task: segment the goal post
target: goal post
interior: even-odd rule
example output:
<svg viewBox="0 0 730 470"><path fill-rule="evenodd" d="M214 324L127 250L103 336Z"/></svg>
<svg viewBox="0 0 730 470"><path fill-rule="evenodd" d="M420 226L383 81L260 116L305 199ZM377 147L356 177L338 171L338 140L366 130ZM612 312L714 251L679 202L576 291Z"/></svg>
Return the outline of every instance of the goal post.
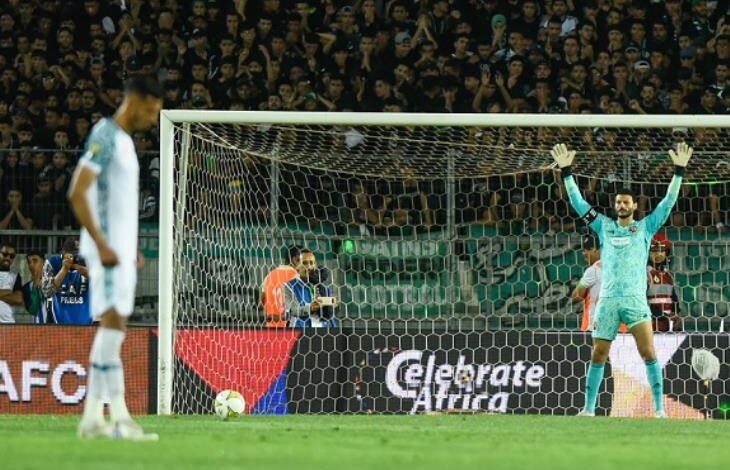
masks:
<svg viewBox="0 0 730 470"><path fill-rule="evenodd" d="M296 355L303 330L268 328L269 318L256 298L270 270L288 262L288 249L295 245L315 250L327 247L317 260L329 271L329 283L342 304L336 312L338 327L317 330L317 335L337 339L342 325L373 331L419 330L437 320L446 341L437 340L436 351L456 342L455 335L478 335L496 326L499 331L542 331L545 345L556 331L576 331L575 310L558 315L543 309L548 301L564 311L569 303L566 294L579 268L576 251L585 227L562 228L575 214L566 215L552 198L562 198L549 176L554 170L548 148L561 141L578 150L575 175L598 182L598 190L614 187L615 178L650 187L655 197L669 180L671 163L665 151L683 135L696 143L696 159L690 162L686 182L704 187L729 183L730 116L658 115L430 114L167 110L161 112L160 166L158 413L204 412L209 389L239 383L259 401L275 396L274 356L282 348ZM681 260L682 275L697 293L688 303L691 317L715 326L727 313L721 273L699 271L688 254ZM730 259L726 237L716 234L696 240L687 222L681 253L700 252L710 245L722 271ZM711 228L728 195L692 193L687 199L698 223ZM191 357L204 353L223 361L236 357L235 346L246 364L205 372L211 376L200 378L190 370L206 364L180 363L178 348ZM474 412L491 398L472 396L457 405ZM358 397L364 387L348 381L337 389ZM476 386L451 379L450 386L466 390ZM701 308L695 313L693 304L713 304L712 316ZM541 412L548 404L524 406L525 412ZM489 360L478 351L464 361ZM513 348L495 335L496 348ZM712 277L712 286L704 290L698 283ZM534 248L529 243L536 238L549 241ZM300 409L315 412L330 408L306 406ZM311 351L306 364L320 364ZM647 155L634 165L632 153ZM414 400L409 390L397 400ZM477 268L469 260L478 258L484 266ZM356 405L334 406L351 412ZM268 382L250 374L268 374ZM397 346L405 352L409 339ZM195 376L181 381L175 374ZM229 330L233 338L220 339ZM467 363L460 372L470 374Z"/></svg>

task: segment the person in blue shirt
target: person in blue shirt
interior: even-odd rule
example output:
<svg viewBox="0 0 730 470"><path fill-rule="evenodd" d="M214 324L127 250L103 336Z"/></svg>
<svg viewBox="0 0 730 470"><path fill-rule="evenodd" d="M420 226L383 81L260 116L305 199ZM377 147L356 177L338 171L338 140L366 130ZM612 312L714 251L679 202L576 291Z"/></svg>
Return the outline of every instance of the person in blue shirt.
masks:
<svg viewBox="0 0 730 470"><path fill-rule="evenodd" d="M306 248L298 251L298 256L291 256L292 263L297 271L297 276L286 283L283 290L286 313L290 326L295 328L314 327L327 327L336 326L337 322L334 313L334 305L324 305L324 298L332 299L332 287L326 284L328 277L326 268L317 265L314 253Z"/></svg>
<svg viewBox="0 0 730 470"><path fill-rule="evenodd" d="M661 365L657 361L654 345L651 319L652 315L647 300L647 261L652 238L667 219L678 197L684 172L692 153L692 148L684 143L678 143L676 151L668 150L675 166L675 170L666 195L657 206L654 211L641 220L634 220L634 214L637 209L637 199L629 189L620 189L614 198L614 209L618 219L612 219L596 211L581 195L572 175L571 166L575 153L562 144L556 145L550 153L561 169L562 176L571 204L578 214L599 237L601 251L602 279L599 304L593 324L593 344L592 360L587 374L585 406L580 415L585 416L594 416L597 397L611 345L622 322L627 325L636 342L639 353L646 365L648 381L652 391L656 418L665 418L663 399L663 381Z"/></svg>
<svg viewBox="0 0 730 470"><path fill-rule="evenodd" d="M78 240L70 239L64 243L61 254L49 256L45 263L42 281L42 291L46 297L52 299L49 319L49 323L68 324L92 324L90 305L88 271L84 261L78 254Z"/></svg>

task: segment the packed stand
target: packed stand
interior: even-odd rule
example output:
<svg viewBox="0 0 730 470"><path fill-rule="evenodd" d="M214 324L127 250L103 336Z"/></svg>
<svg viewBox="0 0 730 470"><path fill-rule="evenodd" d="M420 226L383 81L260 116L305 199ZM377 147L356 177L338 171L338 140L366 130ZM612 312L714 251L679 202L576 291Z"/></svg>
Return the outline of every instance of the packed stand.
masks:
<svg viewBox="0 0 730 470"><path fill-rule="evenodd" d="M623 113L725 113L730 107L728 68L730 57L730 24L727 1L681 0L655 1L477 0L278 0L112 1L8 0L0 9L0 229L58 229L75 225L63 197L90 127L102 116L110 114L121 99L124 78L135 73L156 73L165 83L167 107L200 109L453 112ZM157 130L133 135L143 167L141 218L155 220L159 160L152 151L158 147Z"/></svg>

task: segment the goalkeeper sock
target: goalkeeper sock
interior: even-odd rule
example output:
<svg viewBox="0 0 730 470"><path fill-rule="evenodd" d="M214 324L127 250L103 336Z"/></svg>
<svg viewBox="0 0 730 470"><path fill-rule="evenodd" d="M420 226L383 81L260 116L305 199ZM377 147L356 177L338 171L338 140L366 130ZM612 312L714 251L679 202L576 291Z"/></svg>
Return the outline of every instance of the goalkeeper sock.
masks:
<svg viewBox="0 0 730 470"><path fill-rule="evenodd" d="M105 380L103 368L99 366L103 363L102 356L102 345L103 335L100 328L96 334L93 342L90 354L90 367L88 375L87 390L82 418L83 423L103 422L104 418L103 400L105 391Z"/></svg>
<svg viewBox="0 0 730 470"><path fill-rule="evenodd" d="M645 362L648 381L652 392L655 408L655 412L659 413L664 411L663 394L663 378L662 369L656 359Z"/></svg>
<svg viewBox="0 0 730 470"><path fill-rule="evenodd" d="M599 390L604 374L604 370L605 364L591 363L587 374L585 400L585 411L592 413L595 413L596 404Z"/></svg>

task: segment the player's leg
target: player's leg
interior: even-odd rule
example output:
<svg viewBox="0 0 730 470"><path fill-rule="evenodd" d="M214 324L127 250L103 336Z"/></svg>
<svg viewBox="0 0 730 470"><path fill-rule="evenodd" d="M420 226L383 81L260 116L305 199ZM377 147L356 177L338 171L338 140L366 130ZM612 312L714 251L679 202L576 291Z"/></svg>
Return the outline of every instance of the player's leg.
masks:
<svg viewBox="0 0 730 470"><path fill-rule="evenodd" d="M585 391L585 404L581 415L590 416L594 415L597 402L597 398L604 375L605 365L609 355L611 345L611 341L594 337L591 363L587 373Z"/></svg>
<svg viewBox="0 0 730 470"><path fill-rule="evenodd" d="M107 331L103 328L98 328L91 347L83 415L78 428L78 435L85 438L103 436L110 436L112 428L106 422L104 418L104 400L108 393L106 386L106 379L103 365L104 361L103 346L106 342ZM99 319L99 308L104 307L105 302L103 284L104 284L103 269L99 261L88 257L87 262L89 274L91 305L92 315L95 320Z"/></svg>
<svg viewBox="0 0 730 470"><path fill-rule="evenodd" d="M121 358L121 349L126 333L127 319L119 314L115 309L111 308L101 315L99 333L102 337L100 341L100 360L110 403L110 416L112 424L123 421L132 419L127 408L124 395L125 391L123 364Z"/></svg>
<svg viewBox="0 0 730 470"><path fill-rule="evenodd" d="M157 440L158 436L154 434L147 434L132 419L127 407L125 397L124 372L121 356L121 348L126 335L127 316L121 314L114 308L110 308L100 317L100 326L97 336L99 340L99 352L97 356L100 363L92 365L99 368L110 402L110 415L112 426L112 437L124 439L139 440Z"/></svg>
<svg viewBox="0 0 730 470"><path fill-rule="evenodd" d="M110 416L113 424L121 419L130 419L124 400L124 381L121 357L121 346L125 336L126 318L120 317L112 307L100 316L96 316L100 323L93 342L90 355L90 368L84 412L79 430L79 434L83 437L90 436L96 429L98 434L111 434L112 428L105 425L103 412L104 398L110 398Z"/></svg>
<svg viewBox="0 0 730 470"><path fill-rule="evenodd" d="M585 403L584 408L581 414L585 416L594 416L598 394L604 376L605 364L608 359L611 343L615 338L619 327L620 321L614 299L608 298L603 298L596 309L596 316L593 323L593 348L591 360L586 379L585 394Z"/></svg>
<svg viewBox="0 0 730 470"><path fill-rule="evenodd" d="M126 405L123 366L121 358L121 349L126 333L127 319L133 310L136 281L136 268L132 265L122 265L106 270L99 265L94 270L90 269L90 290L93 317L100 322L91 352L91 370L93 375L90 380L93 390L89 390L89 396L100 397L104 391L110 401L110 414L111 422L110 435L119 438L138 440L157 440L157 435L147 434L132 420ZM90 410L89 415L96 414L97 403L93 399L86 402L85 415L79 428L79 435L84 434L80 431L86 428L86 408Z"/></svg>
<svg viewBox="0 0 730 470"><path fill-rule="evenodd" d="M651 388L655 408L654 409L657 417L665 417L663 398L663 375L661 367L657 359L654 346L652 326L650 319L648 319L632 326L630 330L636 342L639 353L645 363L648 381Z"/></svg>

